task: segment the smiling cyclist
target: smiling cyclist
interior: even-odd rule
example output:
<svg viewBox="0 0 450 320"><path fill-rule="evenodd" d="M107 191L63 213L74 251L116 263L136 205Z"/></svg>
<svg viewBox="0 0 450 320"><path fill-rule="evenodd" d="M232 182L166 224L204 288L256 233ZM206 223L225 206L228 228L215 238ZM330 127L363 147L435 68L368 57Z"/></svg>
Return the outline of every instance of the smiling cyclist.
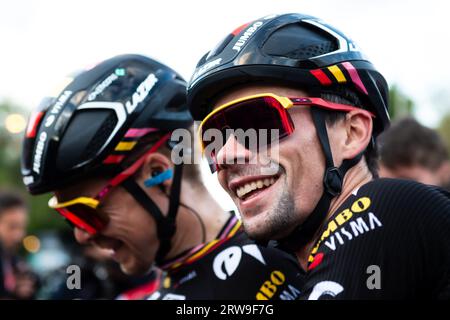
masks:
<svg viewBox="0 0 450 320"><path fill-rule="evenodd" d="M166 272L158 289L148 299L292 299L297 296L302 274L295 259L280 250L259 247L242 232L241 223L233 213L225 212L208 192L202 182L198 165L172 161L172 150L185 142L172 139L173 130L188 129L194 124L187 108L185 95L186 83L175 71L147 57L136 55L122 55L107 60L75 76L57 96L46 98L30 119L23 148L22 171L25 184L32 194L55 193L49 204L73 225L75 237L81 244L89 243L110 250L111 258L118 262L126 274L143 274L155 265Z"/></svg>
<svg viewBox="0 0 450 320"><path fill-rule="evenodd" d="M388 106L388 86L384 78L351 40L338 30L317 18L300 14L282 14L259 19L237 28L200 60L188 87L188 102L194 119L200 121L200 133L205 154L217 172L218 180L234 201L241 214L245 230L251 237L262 241L277 240L280 247L296 256L307 273L302 298L370 299L421 298L450 298L450 200L444 190L409 181L393 179L377 179L375 137L389 125ZM260 131L276 130L279 139L259 139L258 148L251 148L239 138L238 130L251 130ZM225 143L212 147L211 132L223 132Z"/></svg>

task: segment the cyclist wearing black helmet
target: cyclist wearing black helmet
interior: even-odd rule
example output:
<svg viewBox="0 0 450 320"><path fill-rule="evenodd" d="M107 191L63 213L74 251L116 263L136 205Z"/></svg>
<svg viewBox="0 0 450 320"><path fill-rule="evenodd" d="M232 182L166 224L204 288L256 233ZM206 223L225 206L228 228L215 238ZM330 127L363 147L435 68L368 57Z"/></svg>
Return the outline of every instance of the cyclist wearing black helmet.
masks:
<svg viewBox="0 0 450 320"><path fill-rule="evenodd" d="M391 298L450 298L450 201L444 191L417 183L392 179L377 179L375 137L388 126L388 87L384 78L364 56L353 42L338 30L314 17L298 14L285 14L265 17L239 27L200 60L188 87L188 103L194 120L202 121L199 130L205 155L217 170L219 182L235 202L242 216L244 228L251 237L261 241L276 240L278 246L294 254L307 272L301 297L313 299L334 297L338 299ZM275 128L277 135L260 136L253 148L238 133L238 129L270 132ZM226 135L221 145L211 136L218 131Z"/></svg>
<svg viewBox="0 0 450 320"><path fill-rule="evenodd" d="M56 98L46 98L30 119L24 143L22 162L22 172L25 184L33 195L52 191L55 195L48 204L75 226L75 237L81 243L89 243L111 250L111 257L118 262L127 274L146 273L154 263L168 274L161 282L161 286L149 299L264 299L293 298L298 292L300 277L297 262L284 252L257 246L242 232L240 223L234 214L223 211L203 186L197 166L174 159L170 153L180 154L180 150L185 150L182 160L189 157L188 143L171 139L173 130L190 128L193 122L187 108L185 95L186 83L176 72L152 59L136 55L122 55L105 61L73 78Z"/></svg>

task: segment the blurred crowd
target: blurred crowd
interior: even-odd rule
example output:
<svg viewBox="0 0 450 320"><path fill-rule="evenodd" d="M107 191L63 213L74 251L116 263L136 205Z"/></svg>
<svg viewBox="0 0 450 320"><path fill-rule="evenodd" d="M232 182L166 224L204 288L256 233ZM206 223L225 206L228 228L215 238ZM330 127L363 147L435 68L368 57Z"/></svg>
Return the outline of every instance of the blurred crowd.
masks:
<svg viewBox="0 0 450 320"><path fill-rule="evenodd" d="M380 177L410 179L426 184L434 185L449 189L450 187L450 166L449 153L442 138L435 130L425 127L413 118L405 118L393 123L391 127L378 138L378 142L380 147Z"/></svg>
<svg viewBox="0 0 450 320"><path fill-rule="evenodd" d="M107 253L97 248L89 246L81 247L75 245L72 235L68 231L54 232L44 232L38 236L39 242L39 252L24 254L23 246L26 239L28 219L28 208L26 202L19 192L2 189L0 193L0 299L138 299L147 295L157 287L162 275L159 270L152 270L144 277L131 277L124 274L116 263L109 259ZM436 185L450 190L450 164L449 153L442 138L435 130L425 127L410 116L394 122L390 128L379 137L379 177L410 179L427 184ZM67 265L78 265L81 269L83 287L79 290L70 290L67 286Z"/></svg>

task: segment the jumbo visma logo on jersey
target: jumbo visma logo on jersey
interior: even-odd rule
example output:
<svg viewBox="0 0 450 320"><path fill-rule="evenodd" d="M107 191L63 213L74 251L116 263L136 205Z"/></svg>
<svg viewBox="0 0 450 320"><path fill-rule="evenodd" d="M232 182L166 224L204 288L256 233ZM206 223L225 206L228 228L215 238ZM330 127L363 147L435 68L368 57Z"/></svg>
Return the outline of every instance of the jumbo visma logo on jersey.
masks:
<svg viewBox="0 0 450 320"><path fill-rule="evenodd" d="M338 246L344 245L346 241L350 241L367 232L369 232L377 228L382 227L382 223L373 212L368 211L372 202L369 197L361 197L354 201L351 207L345 209L338 214L328 223L327 227L312 250L308 260L311 265L307 268L310 270L317 266L321 261L323 254L318 254L319 248L323 245L327 246L330 250L335 251ZM366 213L368 214L365 216L357 216Z"/></svg>

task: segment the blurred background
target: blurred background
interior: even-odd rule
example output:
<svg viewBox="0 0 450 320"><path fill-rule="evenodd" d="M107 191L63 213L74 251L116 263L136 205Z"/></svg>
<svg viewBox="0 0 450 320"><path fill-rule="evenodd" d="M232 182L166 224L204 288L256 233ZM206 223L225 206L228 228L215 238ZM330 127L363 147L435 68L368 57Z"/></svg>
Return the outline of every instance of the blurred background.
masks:
<svg viewBox="0 0 450 320"><path fill-rule="evenodd" d="M199 58L239 25L272 13L297 12L318 16L351 36L388 80L391 88L391 117L395 120L408 116L414 118L422 125L437 131L448 150L450 146L450 64L446 61L450 47L448 36L450 26L448 2L435 0L423 1L316 0L200 1L179 1L167 0L158 2L133 0L124 1L80 0L50 1L15 0L0 3L0 187L17 190L29 201L31 213L26 237L22 241L21 254L40 279L34 295L39 298L49 298L57 292L60 279L47 277L81 257L87 265L91 256L101 261L101 253L82 252L73 245L70 230L60 218L47 207L48 196L27 197L20 176L20 162L21 142L29 113L47 93L55 89L68 73L118 54L133 53L148 55L172 67L188 80ZM234 207L205 165L204 181L227 210ZM110 297L130 285L124 283L122 288L102 288L106 293L96 293L98 297ZM110 276L105 265L103 271L93 269L93 277L100 279Z"/></svg>

